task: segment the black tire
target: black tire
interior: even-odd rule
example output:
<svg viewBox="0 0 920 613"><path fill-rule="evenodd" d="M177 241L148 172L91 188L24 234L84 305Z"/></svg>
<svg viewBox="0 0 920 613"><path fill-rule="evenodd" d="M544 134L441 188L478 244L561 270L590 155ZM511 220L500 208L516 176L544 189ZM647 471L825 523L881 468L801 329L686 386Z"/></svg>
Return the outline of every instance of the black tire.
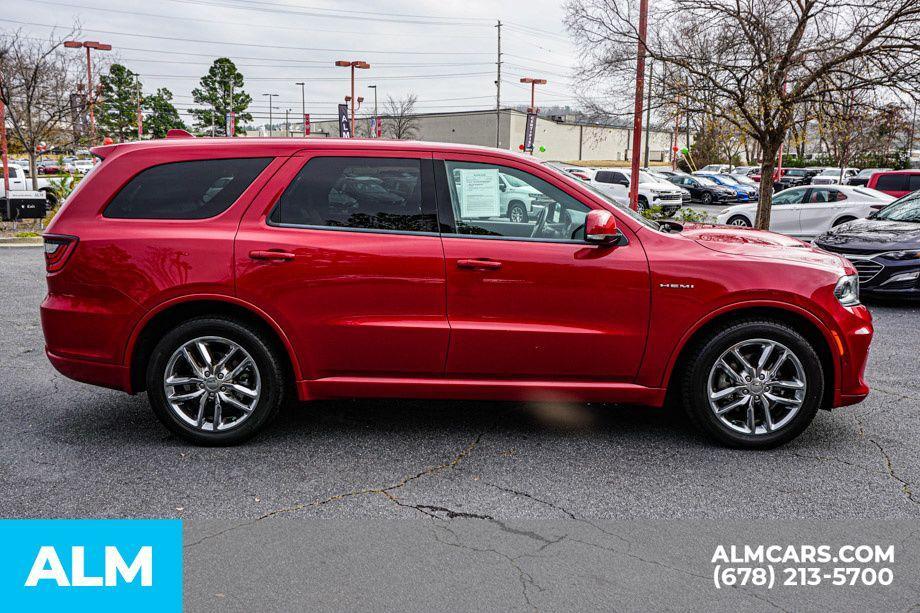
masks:
<svg viewBox="0 0 920 613"><path fill-rule="evenodd" d="M526 207L521 201L512 201L509 205L507 215L510 221L518 223L527 223L529 219ZM515 216L519 216L517 220L515 220Z"/></svg>
<svg viewBox="0 0 920 613"><path fill-rule="evenodd" d="M833 223L833 227L836 227L845 223L847 223L855 220L857 218L850 216L840 218Z"/></svg>
<svg viewBox="0 0 920 613"><path fill-rule="evenodd" d="M638 198L638 207L639 211L647 210L649 207L648 201L645 197L640 195Z"/></svg>
<svg viewBox="0 0 920 613"><path fill-rule="evenodd" d="M702 205L708 206L712 204L713 197L711 193L707 192L703 192L700 199Z"/></svg>
<svg viewBox="0 0 920 613"><path fill-rule="evenodd" d="M154 348L148 363L146 378L148 399L156 417L173 433L194 444L208 446L223 446L237 444L254 436L276 415L285 397L286 378L283 358L260 331L233 319L219 316L205 316L186 321L164 335ZM248 352L258 369L261 382L262 393L248 418L237 427L223 432L208 432L197 429L187 424L174 414L167 400L163 384L167 364L173 353L188 341L200 336L217 336L231 340Z"/></svg>
<svg viewBox="0 0 920 613"><path fill-rule="evenodd" d="M58 202L57 196L49 190L45 189L46 190L41 190L45 195L47 204L46 209L50 210L57 206Z"/></svg>
<svg viewBox="0 0 920 613"><path fill-rule="evenodd" d="M752 225L747 217L740 215L735 215L727 220L727 224L730 225L748 227L752 227Z"/></svg>
<svg viewBox="0 0 920 613"><path fill-rule="evenodd" d="M801 434L813 420L821 404L824 391L824 374L821 362L814 347L800 334L785 323L767 319L751 319L737 322L702 339L693 346L683 362L685 369L679 380L682 403L691 422L702 432L721 444L732 447L754 449L770 449L784 444ZM765 339L782 343L798 358L804 370L807 384L802 405L789 422L772 432L753 435L739 432L724 424L710 407L708 389L710 371L723 353L737 343L752 339Z"/></svg>

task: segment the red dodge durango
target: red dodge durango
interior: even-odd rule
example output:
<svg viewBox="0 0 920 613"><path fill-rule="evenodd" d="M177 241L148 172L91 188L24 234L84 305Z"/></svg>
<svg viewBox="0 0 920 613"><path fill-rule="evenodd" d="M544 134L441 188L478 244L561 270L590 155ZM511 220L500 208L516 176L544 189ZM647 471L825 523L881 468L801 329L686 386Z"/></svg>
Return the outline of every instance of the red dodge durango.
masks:
<svg viewBox="0 0 920 613"><path fill-rule="evenodd" d="M98 147L93 153L103 160L67 201L44 235L48 293L40 309L48 358L69 378L130 393L146 391L154 413L169 430L194 443L215 445L241 442L263 428L287 398L382 397L601 402L662 406L669 398L681 403L697 427L723 444L753 448L776 447L803 432L818 410L860 402L870 392L862 376L873 331L869 311L859 302L857 273L846 260L781 235L744 228L652 222L619 207L585 183L528 157L499 150L460 145L360 139L204 139L174 136L163 140ZM510 215L512 198L526 199L526 215Z"/></svg>

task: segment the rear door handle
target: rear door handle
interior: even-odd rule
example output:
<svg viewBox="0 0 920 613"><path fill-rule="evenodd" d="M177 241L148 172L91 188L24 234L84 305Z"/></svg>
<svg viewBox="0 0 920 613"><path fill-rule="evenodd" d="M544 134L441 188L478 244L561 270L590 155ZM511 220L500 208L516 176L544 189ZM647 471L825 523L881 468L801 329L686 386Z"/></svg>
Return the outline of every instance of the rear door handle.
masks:
<svg viewBox="0 0 920 613"><path fill-rule="evenodd" d="M459 259L456 263L458 269L477 270L497 270L502 267L502 263L498 261L487 259Z"/></svg>
<svg viewBox="0 0 920 613"><path fill-rule="evenodd" d="M249 252L249 257L254 260L287 261L295 259L295 253L286 252L281 250L254 250Z"/></svg>

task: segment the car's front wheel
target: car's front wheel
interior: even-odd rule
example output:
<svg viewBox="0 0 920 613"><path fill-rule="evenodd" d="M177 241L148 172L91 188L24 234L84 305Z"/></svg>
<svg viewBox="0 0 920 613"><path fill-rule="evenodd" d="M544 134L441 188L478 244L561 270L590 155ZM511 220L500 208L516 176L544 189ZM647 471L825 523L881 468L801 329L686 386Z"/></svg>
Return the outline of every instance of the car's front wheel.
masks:
<svg viewBox="0 0 920 613"><path fill-rule="evenodd" d="M729 218L727 222L728 225L746 227L751 227L750 220L744 216L740 215L736 215Z"/></svg>
<svg viewBox="0 0 920 613"><path fill-rule="evenodd" d="M523 203L515 201L510 204L508 210L508 215L509 221L516 223L526 223L528 220L528 216L526 208Z"/></svg>
<svg viewBox="0 0 920 613"><path fill-rule="evenodd" d="M202 317L187 321L166 334L155 346L148 364L146 379L149 401L157 418L171 431L190 442L203 445L228 445L241 442L253 436L276 414L283 401L285 381L281 358L259 331L232 319L220 317Z"/></svg>
<svg viewBox="0 0 920 613"><path fill-rule="evenodd" d="M736 323L715 333L695 345L687 359L681 388L684 406L691 420L702 431L723 444L736 447L763 449L779 446L798 436L811 422L820 406L824 389L824 376L821 362L813 346L803 336L783 322L768 320L749 320Z"/></svg>
<svg viewBox="0 0 920 613"><path fill-rule="evenodd" d="M712 194L708 192L704 192L701 196L701 204L706 205L708 205L707 206L712 204L713 198Z"/></svg>

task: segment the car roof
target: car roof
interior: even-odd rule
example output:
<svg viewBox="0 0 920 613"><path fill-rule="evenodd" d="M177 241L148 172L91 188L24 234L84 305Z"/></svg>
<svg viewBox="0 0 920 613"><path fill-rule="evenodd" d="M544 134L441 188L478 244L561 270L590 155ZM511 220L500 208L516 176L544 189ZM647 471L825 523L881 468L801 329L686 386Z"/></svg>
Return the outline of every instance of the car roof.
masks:
<svg viewBox="0 0 920 613"><path fill-rule="evenodd" d="M496 155L538 163L542 161L520 153L483 146L461 144L382 139L336 138L267 138L186 137L182 138L171 138L107 145L92 148L92 153L103 158L141 150L183 151L194 150L206 151L224 154L232 152L242 153L247 152L256 155L292 155L300 151L332 149L341 150L377 150L424 151Z"/></svg>

